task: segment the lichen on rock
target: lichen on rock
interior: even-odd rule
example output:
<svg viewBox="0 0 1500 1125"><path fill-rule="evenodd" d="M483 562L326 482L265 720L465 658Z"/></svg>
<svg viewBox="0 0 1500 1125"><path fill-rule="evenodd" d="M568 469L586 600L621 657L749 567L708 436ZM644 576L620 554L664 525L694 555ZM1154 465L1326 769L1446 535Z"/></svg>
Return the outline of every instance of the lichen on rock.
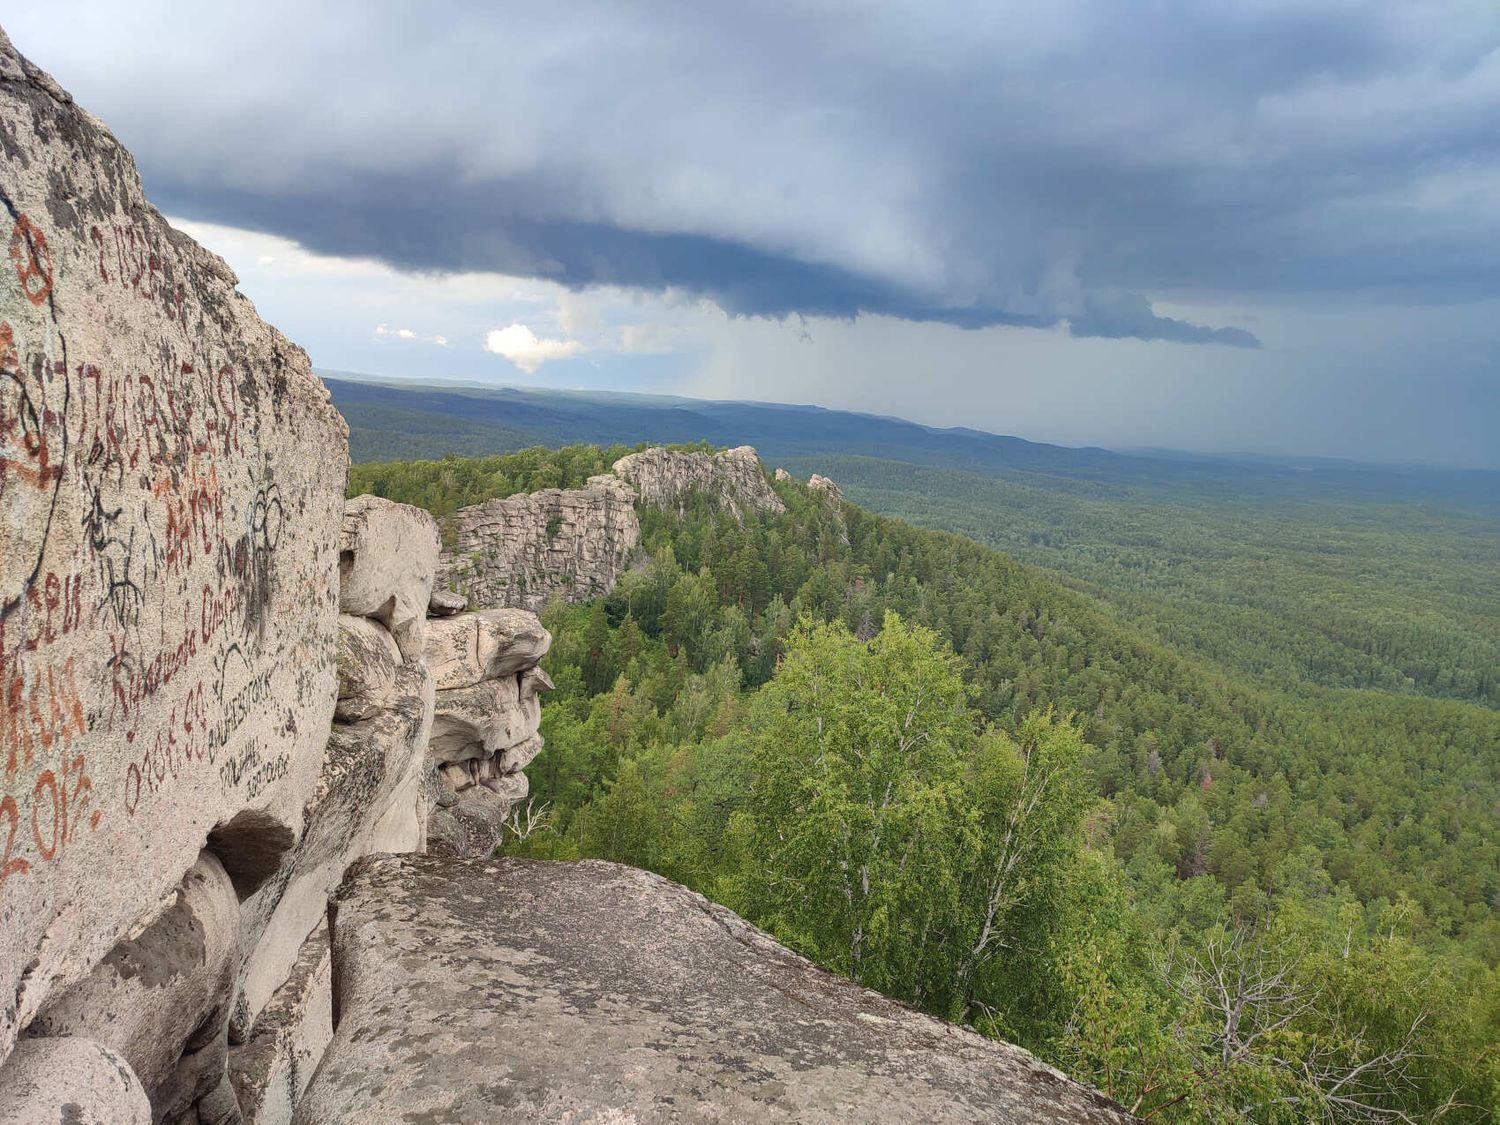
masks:
<svg viewBox="0 0 1500 1125"><path fill-rule="evenodd" d="M1115 1104L1017 1048L912 1010L813 966L734 914L659 876L613 863L457 860L428 855L363 859L351 872L334 907L333 973L341 1010L333 1041L296 1112L301 1125L405 1120L570 1122L663 1120L1064 1123L1118 1125L1133 1119Z"/></svg>

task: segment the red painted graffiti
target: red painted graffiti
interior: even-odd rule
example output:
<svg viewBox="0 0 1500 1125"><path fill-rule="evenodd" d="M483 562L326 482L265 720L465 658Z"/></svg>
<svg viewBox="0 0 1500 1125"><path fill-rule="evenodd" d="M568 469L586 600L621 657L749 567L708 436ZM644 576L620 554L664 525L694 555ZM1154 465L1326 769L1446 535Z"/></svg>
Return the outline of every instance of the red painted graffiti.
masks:
<svg viewBox="0 0 1500 1125"><path fill-rule="evenodd" d="M23 292L29 301L36 306L44 304L51 293L53 285L53 264L47 240L42 230L23 213L15 221L10 238L9 253Z"/></svg>

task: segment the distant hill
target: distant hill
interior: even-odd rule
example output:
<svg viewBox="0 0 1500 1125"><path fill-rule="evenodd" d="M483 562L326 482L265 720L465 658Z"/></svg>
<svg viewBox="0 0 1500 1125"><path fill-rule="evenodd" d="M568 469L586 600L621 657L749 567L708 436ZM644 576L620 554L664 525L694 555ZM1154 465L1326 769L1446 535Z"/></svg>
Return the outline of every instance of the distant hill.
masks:
<svg viewBox="0 0 1500 1125"><path fill-rule="evenodd" d="M1303 459L1207 456L1157 451L1134 454L1046 445L969 429L937 429L894 418L800 406L536 389L377 384L334 377L326 379L350 426L355 461L434 459L449 453L476 456L573 443L707 442L723 446L753 444L770 465L783 465L802 478L819 471L837 480L854 503L921 525L960 533L1047 569L1163 642L1280 687L1310 683L1456 698L1500 707L1500 474Z"/></svg>
<svg viewBox="0 0 1500 1125"><path fill-rule="evenodd" d="M840 456L871 457L1022 481L1036 473L1038 484L1065 485L1068 480L1214 496L1229 488L1235 493L1268 491L1282 497L1336 493L1390 499L1454 501L1500 513L1500 473L1357 464L1343 461L1216 456L1162 451L1126 454L1102 449L1057 446L965 428L933 428L897 418L804 405L689 399L675 396L505 387L378 382L333 371L321 373L350 428L351 457L358 462L486 455L540 445L707 441L718 446L754 445L768 462Z"/></svg>

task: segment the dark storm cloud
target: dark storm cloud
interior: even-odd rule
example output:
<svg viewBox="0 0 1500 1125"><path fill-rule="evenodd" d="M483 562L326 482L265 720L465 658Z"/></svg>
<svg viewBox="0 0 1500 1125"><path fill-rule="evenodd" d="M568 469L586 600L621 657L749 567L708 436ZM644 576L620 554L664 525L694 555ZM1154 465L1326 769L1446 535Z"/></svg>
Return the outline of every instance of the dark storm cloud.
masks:
<svg viewBox="0 0 1500 1125"><path fill-rule="evenodd" d="M589 5L276 5L231 13L194 5L72 5L65 0L8 18L14 39L110 123L137 154L153 195L176 213L274 232L330 254L371 256L415 271L496 270L582 286L609 284L705 294L733 313L846 317L870 312L970 327L1067 323L1074 334L1256 346L1244 328L1201 325L1159 314L1152 303L1212 291L1296 298L1367 293L1407 302L1493 297L1500 292L1500 127L1500 23L1493 5L1309 0L1124 4L1111 0L1016 4Z"/></svg>

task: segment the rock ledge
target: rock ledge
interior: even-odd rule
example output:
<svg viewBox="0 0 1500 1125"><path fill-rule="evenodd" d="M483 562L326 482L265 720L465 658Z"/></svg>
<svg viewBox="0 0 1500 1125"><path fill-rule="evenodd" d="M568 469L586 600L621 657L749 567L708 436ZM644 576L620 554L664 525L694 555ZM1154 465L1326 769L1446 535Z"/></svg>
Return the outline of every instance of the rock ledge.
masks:
<svg viewBox="0 0 1500 1125"><path fill-rule="evenodd" d="M1020 1050L914 1011L818 969L733 913L659 876L613 863L460 860L408 855L367 857L352 869L333 910L336 1035L294 1118L300 1124L410 1120L644 1121L782 1121L1115 1123L1133 1120L1113 1103Z"/></svg>

